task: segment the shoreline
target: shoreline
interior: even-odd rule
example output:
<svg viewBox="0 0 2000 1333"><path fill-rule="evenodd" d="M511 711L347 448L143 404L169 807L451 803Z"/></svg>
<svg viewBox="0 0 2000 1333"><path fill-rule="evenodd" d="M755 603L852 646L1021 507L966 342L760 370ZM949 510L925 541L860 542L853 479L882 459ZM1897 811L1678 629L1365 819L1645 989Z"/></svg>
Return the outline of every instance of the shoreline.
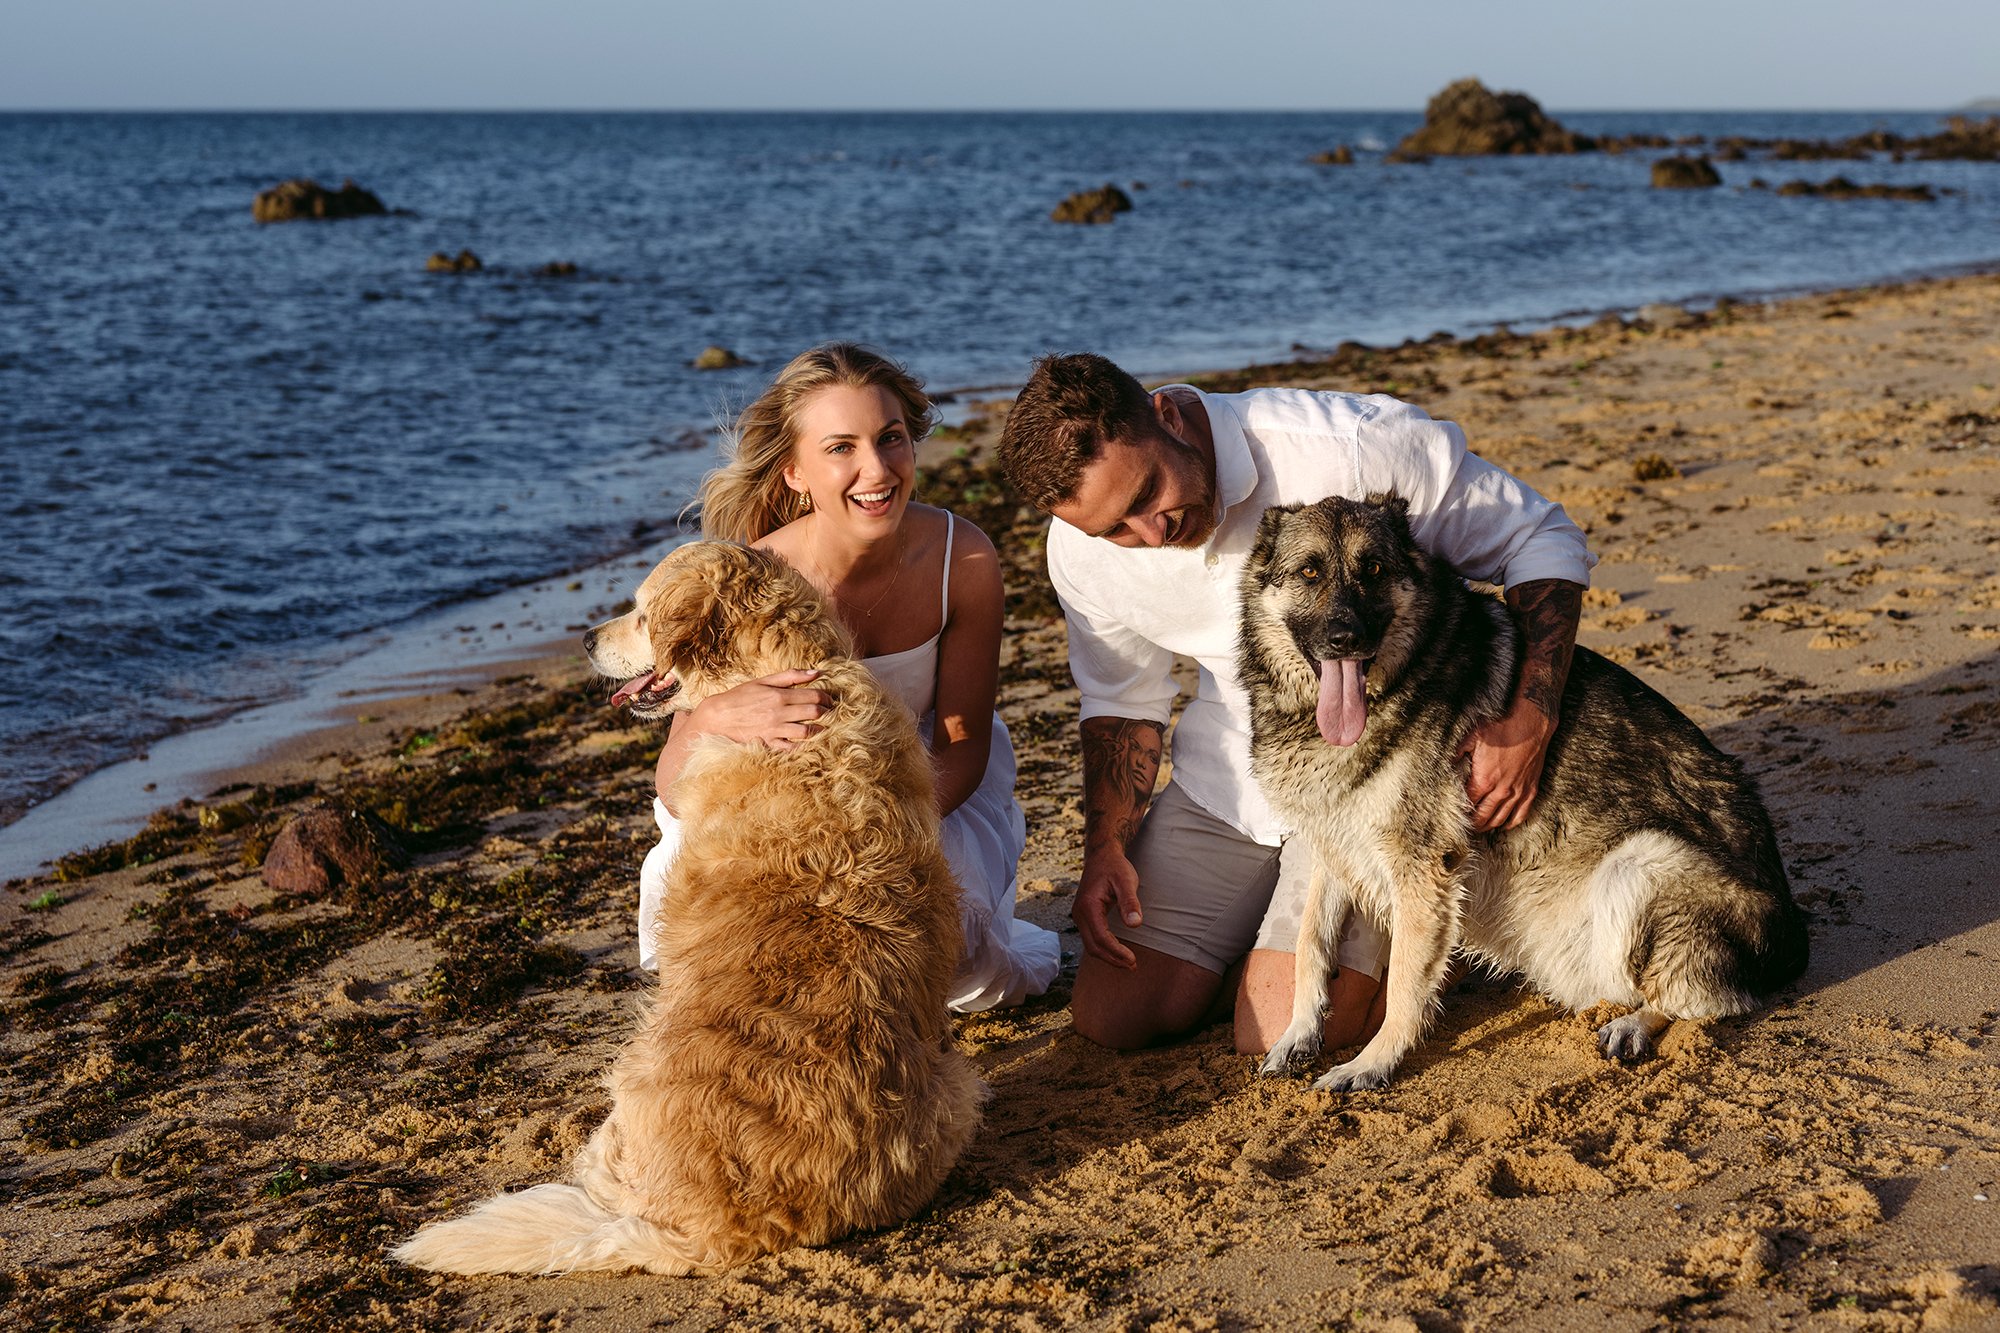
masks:
<svg viewBox="0 0 2000 1333"><path fill-rule="evenodd" d="M334 642L323 651L333 665L307 669L300 693L243 708L163 736L136 756L106 764L42 799L0 827L0 883L45 870L55 859L136 833L154 811L296 759L305 749L362 742L366 725L337 721L346 699L404 713L443 690L459 692L566 651L567 631L517 643L512 629L506 637L513 652L495 658L483 644L470 663L422 660L427 647L448 655L446 623L491 610L508 611L526 594L541 604L535 613L547 623L565 603L575 618L595 619L622 595L564 599L551 595L558 585L600 582L608 574L645 559L647 566L684 536L651 539L585 567L557 572L478 598L445 604L397 625ZM1857 286L1772 288L1738 293L1701 293L1669 300L1466 325L1443 344L1414 334L1397 343L1340 345L1379 355L1421 348L1454 347L1492 336L1521 337L1588 326L1614 316L1631 319L1648 307L1674 306L1700 316L1721 305L1776 306L1803 299L1872 294L1931 283L2000 274L2000 257L1979 263L1909 271ZM1145 364L1137 373L1149 383L1185 382L1212 384L1234 381L1250 371L1304 367L1333 358L1338 350L1291 345L1291 359L1171 373ZM1019 384L957 385L941 389L940 437L950 438L1014 394ZM383 681L390 674L408 674L402 694ZM377 669L356 669L355 660L372 658Z"/></svg>
<svg viewBox="0 0 2000 1333"><path fill-rule="evenodd" d="M41 872L60 858L132 836L157 812L224 787L282 780L286 771L319 766L328 753L366 750L396 728L443 721L481 687L514 674L551 674L558 663L575 657L573 624L604 618L666 550L683 539L678 536L651 541L584 569L532 581L483 597L447 604L397 625L340 641L331 664L303 672L299 691L159 738L136 756L94 770L0 827L0 883Z"/></svg>

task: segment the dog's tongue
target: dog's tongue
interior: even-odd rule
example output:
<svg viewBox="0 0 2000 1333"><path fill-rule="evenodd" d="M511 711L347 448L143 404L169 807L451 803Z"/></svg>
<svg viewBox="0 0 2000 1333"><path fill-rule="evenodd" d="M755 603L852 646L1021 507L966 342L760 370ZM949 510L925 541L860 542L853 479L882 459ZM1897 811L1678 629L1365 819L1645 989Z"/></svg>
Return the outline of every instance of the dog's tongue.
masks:
<svg viewBox="0 0 2000 1333"><path fill-rule="evenodd" d="M1362 735L1366 721L1366 704L1364 680L1365 661L1357 659L1324 660L1320 664L1320 688L1316 713L1317 728L1329 744L1345 747L1354 745Z"/></svg>
<svg viewBox="0 0 2000 1333"><path fill-rule="evenodd" d="M625 682L611 697L609 702L612 707L620 706L652 685L658 679L657 673L649 672Z"/></svg>

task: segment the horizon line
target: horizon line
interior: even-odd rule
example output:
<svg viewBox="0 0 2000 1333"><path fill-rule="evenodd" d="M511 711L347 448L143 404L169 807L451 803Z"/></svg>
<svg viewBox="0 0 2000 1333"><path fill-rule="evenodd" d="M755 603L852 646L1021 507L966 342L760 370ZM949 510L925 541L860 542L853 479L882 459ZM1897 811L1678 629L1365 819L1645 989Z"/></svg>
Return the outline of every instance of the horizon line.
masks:
<svg viewBox="0 0 2000 1333"><path fill-rule="evenodd" d="M1211 114L1234 115L1423 114L1425 106L1312 107L1308 106L1123 107L991 106L944 107L532 106L132 106L72 106L0 106L0 114L275 115L298 114L404 115L423 114L493 115L523 114L872 115L1140 115ZM1949 105L1917 106L1822 106L1756 105L1720 106L1542 106L1545 111L1573 114L1775 113L1786 114L1949 114L1957 112L2000 111L2000 98L1981 98Z"/></svg>

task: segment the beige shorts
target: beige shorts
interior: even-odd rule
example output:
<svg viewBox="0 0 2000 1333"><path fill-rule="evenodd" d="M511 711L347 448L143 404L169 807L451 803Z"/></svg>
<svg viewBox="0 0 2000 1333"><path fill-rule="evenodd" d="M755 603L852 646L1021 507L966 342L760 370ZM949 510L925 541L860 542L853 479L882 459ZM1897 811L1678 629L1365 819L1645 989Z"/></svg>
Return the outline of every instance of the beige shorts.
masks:
<svg viewBox="0 0 2000 1333"><path fill-rule="evenodd" d="M1127 853L1138 873L1142 924L1132 928L1112 917L1111 928L1118 937L1221 974L1252 949L1295 952L1310 873L1310 855L1298 839L1281 848L1261 845L1203 808L1171 783L1153 802ZM1381 978L1388 952L1388 938L1358 913L1350 913L1338 947L1339 964Z"/></svg>

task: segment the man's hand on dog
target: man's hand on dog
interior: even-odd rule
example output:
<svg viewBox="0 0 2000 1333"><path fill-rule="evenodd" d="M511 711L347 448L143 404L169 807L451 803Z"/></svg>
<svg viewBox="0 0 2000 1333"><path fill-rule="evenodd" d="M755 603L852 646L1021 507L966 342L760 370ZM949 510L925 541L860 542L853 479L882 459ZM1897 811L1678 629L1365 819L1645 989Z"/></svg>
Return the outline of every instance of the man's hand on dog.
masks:
<svg viewBox="0 0 2000 1333"><path fill-rule="evenodd" d="M1517 827L1526 820L1536 795L1547 748L1557 726L1537 704L1517 696L1508 713L1473 730L1460 753L1470 758L1466 789L1474 806L1473 827L1480 832Z"/></svg>
<svg viewBox="0 0 2000 1333"><path fill-rule="evenodd" d="M833 696L822 690L804 688L821 674L813 669L790 669L744 683L703 700L694 711L699 733L717 734L742 743L761 743L773 750L787 751L817 732L817 719L833 705Z"/></svg>
<svg viewBox="0 0 2000 1333"><path fill-rule="evenodd" d="M1127 925L1138 925L1142 919L1138 896L1139 882L1136 870L1120 849L1108 847L1087 854L1071 912L1087 953L1121 969L1131 970L1137 968L1137 956L1109 929L1108 914L1115 909Z"/></svg>

